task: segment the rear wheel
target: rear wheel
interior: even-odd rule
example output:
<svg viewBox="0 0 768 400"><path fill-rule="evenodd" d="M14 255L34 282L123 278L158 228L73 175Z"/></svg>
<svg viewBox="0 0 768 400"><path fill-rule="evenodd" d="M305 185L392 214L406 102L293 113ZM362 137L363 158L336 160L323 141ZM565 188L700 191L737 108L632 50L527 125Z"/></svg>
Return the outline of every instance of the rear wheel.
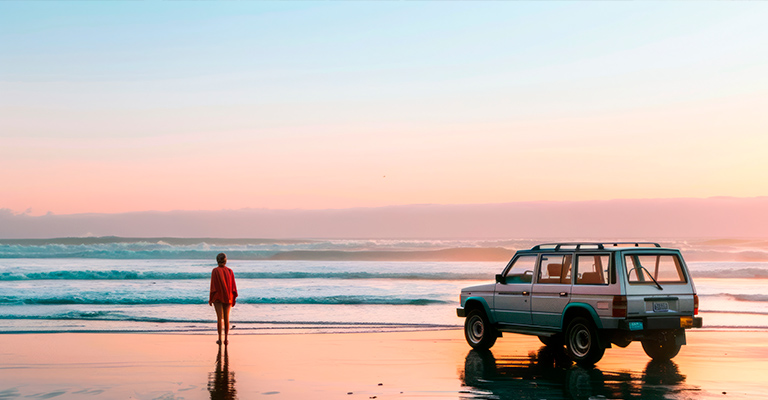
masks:
<svg viewBox="0 0 768 400"><path fill-rule="evenodd" d="M664 335L654 339L645 339L641 341L645 353L654 360L658 360L663 361L672 359L678 354L681 348L681 345L677 343L674 335Z"/></svg>
<svg viewBox="0 0 768 400"><path fill-rule="evenodd" d="M605 349L599 344L597 329L592 321L583 317L575 317L568 325L566 332L566 346L568 354L575 362L581 365L592 365L599 361L604 354Z"/></svg>
<svg viewBox="0 0 768 400"><path fill-rule="evenodd" d="M490 348L494 345L497 338L497 333L495 328L490 323L484 311L480 310L473 310L466 316L464 332L466 340L471 347L477 350L486 350Z"/></svg>

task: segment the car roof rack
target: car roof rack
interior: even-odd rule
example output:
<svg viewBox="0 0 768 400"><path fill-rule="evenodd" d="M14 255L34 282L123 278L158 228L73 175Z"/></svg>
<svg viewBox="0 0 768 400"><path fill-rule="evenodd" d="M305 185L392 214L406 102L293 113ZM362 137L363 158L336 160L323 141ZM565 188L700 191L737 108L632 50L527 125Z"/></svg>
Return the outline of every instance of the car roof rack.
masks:
<svg viewBox="0 0 768 400"><path fill-rule="evenodd" d="M660 244L653 242L566 242L562 243L549 243L536 245L530 249L532 250L552 250L556 251L567 250L602 250L608 247L656 247L661 248Z"/></svg>

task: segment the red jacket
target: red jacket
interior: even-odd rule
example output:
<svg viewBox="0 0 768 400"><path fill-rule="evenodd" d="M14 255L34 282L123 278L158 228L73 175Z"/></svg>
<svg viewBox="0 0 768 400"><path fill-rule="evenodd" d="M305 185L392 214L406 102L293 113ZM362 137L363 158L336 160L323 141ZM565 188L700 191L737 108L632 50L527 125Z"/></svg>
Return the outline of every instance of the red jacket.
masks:
<svg viewBox="0 0 768 400"><path fill-rule="evenodd" d="M235 300L238 295L233 271L229 268L225 266L220 266L213 269L211 277L211 282L209 299L209 303L218 301L222 303L234 305L235 304Z"/></svg>

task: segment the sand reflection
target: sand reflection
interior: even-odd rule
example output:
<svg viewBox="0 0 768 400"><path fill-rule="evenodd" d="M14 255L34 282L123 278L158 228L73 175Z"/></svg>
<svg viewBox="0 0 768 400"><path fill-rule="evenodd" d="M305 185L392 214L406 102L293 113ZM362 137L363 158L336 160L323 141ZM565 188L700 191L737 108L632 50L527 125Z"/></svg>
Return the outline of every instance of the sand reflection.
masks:
<svg viewBox="0 0 768 400"><path fill-rule="evenodd" d="M466 358L464 370L459 372L463 384L468 387L473 399L523 399L527 398L568 399L586 400L592 398L611 398L666 399L670 395L683 395L688 398L694 397L699 393L699 389L685 384L686 376L680 373L678 366L672 361L650 361L643 371L622 370L618 371L604 371L597 368L583 368L572 363L561 349L542 347L536 352L532 352L526 357L501 357L497 359L491 351L470 351Z"/></svg>
<svg viewBox="0 0 768 400"><path fill-rule="evenodd" d="M236 383L234 371L229 371L229 366L228 351L226 346L223 347L223 353L221 344L218 350L216 361L216 370L209 373L208 382L208 388L211 400L232 400L237 399L235 384Z"/></svg>

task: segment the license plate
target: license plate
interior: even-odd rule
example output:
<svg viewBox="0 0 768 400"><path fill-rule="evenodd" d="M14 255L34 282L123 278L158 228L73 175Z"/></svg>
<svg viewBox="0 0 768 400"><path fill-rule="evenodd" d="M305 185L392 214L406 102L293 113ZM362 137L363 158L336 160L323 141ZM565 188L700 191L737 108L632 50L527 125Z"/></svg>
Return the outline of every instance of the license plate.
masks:
<svg viewBox="0 0 768 400"><path fill-rule="evenodd" d="M666 312L670 309L669 308L668 302L654 302L653 305L653 311L656 312Z"/></svg>

